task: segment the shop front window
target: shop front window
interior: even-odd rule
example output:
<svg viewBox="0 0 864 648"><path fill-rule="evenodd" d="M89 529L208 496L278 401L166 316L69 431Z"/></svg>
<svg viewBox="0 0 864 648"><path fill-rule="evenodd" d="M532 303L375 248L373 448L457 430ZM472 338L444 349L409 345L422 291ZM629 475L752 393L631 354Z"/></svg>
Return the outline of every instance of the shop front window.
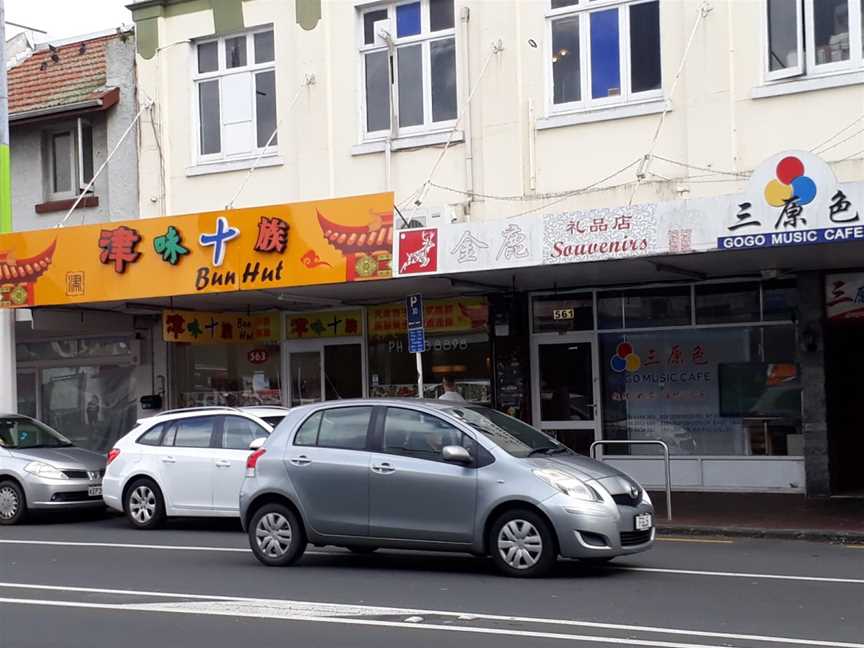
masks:
<svg viewBox="0 0 864 648"><path fill-rule="evenodd" d="M16 379L17 387L17 399L18 413L33 418L38 418L37 405L37 397L36 374L32 371L26 372L19 372Z"/></svg>
<svg viewBox="0 0 864 648"><path fill-rule="evenodd" d="M725 456L802 455L800 375L796 362L796 338L794 324L770 326L749 326L600 334L600 360L603 376L603 433L605 439L636 440L658 439L668 443L672 454ZM633 449L634 454L652 451ZM609 448L610 453L627 451Z"/></svg>
<svg viewBox="0 0 864 648"><path fill-rule="evenodd" d="M280 349L278 344L251 343L247 344L195 345L174 344L175 390L178 406L185 407L218 405L239 406L281 404L280 369Z"/></svg>
<svg viewBox="0 0 864 648"><path fill-rule="evenodd" d="M54 367L41 370L41 406L44 422L81 447L101 452L110 448L114 442L134 427L137 417L136 389L134 377L135 368L131 366L100 365L98 366Z"/></svg>

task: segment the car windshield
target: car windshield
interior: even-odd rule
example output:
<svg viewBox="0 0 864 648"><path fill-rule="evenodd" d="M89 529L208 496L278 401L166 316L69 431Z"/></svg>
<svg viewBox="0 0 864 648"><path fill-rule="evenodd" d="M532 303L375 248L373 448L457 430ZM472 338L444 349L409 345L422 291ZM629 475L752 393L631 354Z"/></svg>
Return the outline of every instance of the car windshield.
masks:
<svg viewBox="0 0 864 648"><path fill-rule="evenodd" d="M11 449L51 448L69 447L73 445L67 438L45 425L34 420L22 417L0 417L0 447Z"/></svg>
<svg viewBox="0 0 864 648"><path fill-rule="evenodd" d="M446 409L447 413L461 420L493 442L511 455L518 457L569 452L567 448L542 432L516 419L489 408L478 406L460 406Z"/></svg>
<svg viewBox="0 0 864 648"><path fill-rule="evenodd" d="M278 416L264 416L260 418L263 420L275 429L282 421L285 417L283 414Z"/></svg>

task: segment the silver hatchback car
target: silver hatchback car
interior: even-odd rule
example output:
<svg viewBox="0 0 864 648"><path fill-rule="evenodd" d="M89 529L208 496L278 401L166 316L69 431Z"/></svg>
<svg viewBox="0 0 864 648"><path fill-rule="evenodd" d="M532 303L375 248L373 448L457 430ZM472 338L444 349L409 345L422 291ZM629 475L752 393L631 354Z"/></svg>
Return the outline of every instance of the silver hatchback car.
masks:
<svg viewBox="0 0 864 648"><path fill-rule="evenodd" d="M105 456L79 447L51 428L31 418L16 414L0 414L0 524L9 525L19 523L29 510L61 510L86 508L103 509L102 482L105 465Z"/></svg>
<svg viewBox="0 0 864 648"><path fill-rule="evenodd" d="M541 576L553 568L559 556L599 562L649 549L654 541L654 511L647 493L634 480L614 468L575 453L535 428L489 408L446 401L398 400L356 400L304 406L293 409L265 443L248 457L246 477L240 492L241 519L256 557L267 566L290 565L301 557L307 542L317 546L336 545L364 554L380 547L464 552L491 556L500 571L511 576Z"/></svg>

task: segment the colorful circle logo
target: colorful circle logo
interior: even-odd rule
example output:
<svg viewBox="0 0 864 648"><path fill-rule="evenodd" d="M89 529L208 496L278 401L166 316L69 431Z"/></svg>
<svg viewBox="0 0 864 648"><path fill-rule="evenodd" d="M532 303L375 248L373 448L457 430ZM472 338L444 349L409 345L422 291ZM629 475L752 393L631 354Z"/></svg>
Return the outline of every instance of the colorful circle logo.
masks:
<svg viewBox="0 0 864 648"><path fill-rule="evenodd" d="M794 197L800 205L807 205L815 199L817 192L816 184L809 176L805 175L804 165L798 157L788 156L780 160L776 168L776 179L770 181L765 187L764 195L768 204L775 207L783 207L788 201Z"/></svg>
<svg viewBox="0 0 864 648"><path fill-rule="evenodd" d="M627 342L622 342L617 346L615 354L612 357L610 362L612 370L619 373L626 372L633 373L639 370L641 366L641 358L635 353L631 344Z"/></svg>

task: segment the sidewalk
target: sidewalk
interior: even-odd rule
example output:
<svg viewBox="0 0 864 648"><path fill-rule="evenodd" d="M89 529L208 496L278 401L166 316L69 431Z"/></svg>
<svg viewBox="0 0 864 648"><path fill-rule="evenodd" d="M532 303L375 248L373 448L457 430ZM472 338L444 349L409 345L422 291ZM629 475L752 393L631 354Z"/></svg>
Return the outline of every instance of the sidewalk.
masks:
<svg viewBox="0 0 864 648"><path fill-rule="evenodd" d="M767 537L853 543L864 543L864 498L807 498L802 495L672 492L673 519L666 520L665 492L650 492L656 509L658 533L662 535L729 535L755 537Z"/></svg>

